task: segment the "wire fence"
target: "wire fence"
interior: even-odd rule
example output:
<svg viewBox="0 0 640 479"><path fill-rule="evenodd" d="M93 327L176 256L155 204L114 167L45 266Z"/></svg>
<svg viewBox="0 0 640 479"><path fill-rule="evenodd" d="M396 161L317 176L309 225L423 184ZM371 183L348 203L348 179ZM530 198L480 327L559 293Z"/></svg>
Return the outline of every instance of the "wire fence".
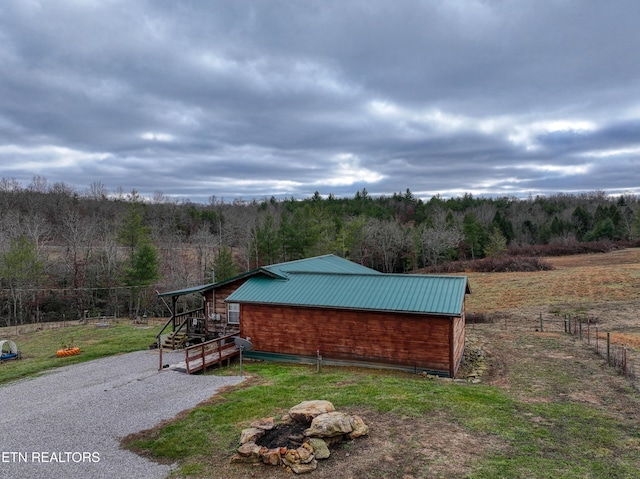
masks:
<svg viewBox="0 0 640 479"><path fill-rule="evenodd" d="M551 317L553 318L544 317L541 312L536 330L542 332L550 332L570 334L584 343L607 362L608 366L615 368L624 376L630 379L636 389L640 390L640 356L634 347L630 346L630 342L635 342L629 335L619 332L604 331L599 324L597 318L574 316L567 315L563 318Z"/></svg>

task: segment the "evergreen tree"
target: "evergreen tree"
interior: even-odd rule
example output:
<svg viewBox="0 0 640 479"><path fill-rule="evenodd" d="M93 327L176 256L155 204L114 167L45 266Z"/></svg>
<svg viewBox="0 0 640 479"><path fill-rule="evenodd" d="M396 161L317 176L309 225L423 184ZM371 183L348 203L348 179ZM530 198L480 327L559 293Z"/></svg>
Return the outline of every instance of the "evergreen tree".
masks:
<svg viewBox="0 0 640 479"><path fill-rule="evenodd" d="M154 282L160 278L159 271L159 262L157 252L154 246L149 243L143 243L137 249L133 256L131 267L125 268L124 275L124 283L131 288L131 303L130 310L135 318L139 317L141 302L143 298L145 287L151 286Z"/></svg>
<svg viewBox="0 0 640 479"><path fill-rule="evenodd" d="M582 241L587 234L593 227L593 217L586 209L579 205L575 209L571 217L576 237L578 241Z"/></svg>
<svg viewBox="0 0 640 479"><path fill-rule="evenodd" d="M236 276L240 273L234 260L232 250L230 247L223 246L219 250L214 264L215 278L216 282L225 280Z"/></svg>
<svg viewBox="0 0 640 479"><path fill-rule="evenodd" d="M631 239L634 240L639 240L640 238L640 209L639 209L635 212L631 225Z"/></svg>
<svg viewBox="0 0 640 479"><path fill-rule="evenodd" d="M502 215L497 211L492 222L492 227L499 229L507 244L511 242L515 237L513 226L512 222Z"/></svg>
<svg viewBox="0 0 640 479"><path fill-rule="evenodd" d="M499 257L504 256L507 251L507 243L506 239L499 228L493 227L489 235L484 251L486 257Z"/></svg>
<svg viewBox="0 0 640 479"><path fill-rule="evenodd" d="M134 258L136 251L140 245L149 241L150 232L148 227L143 224L143 205L139 203L128 203L126 212L117 231L117 236L118 242L127 248L129 252L129 257L131 265L133 265Z"/></svg>
<svg viewBox="0 0 640 479"><path fill-rule="evenodd" d="M482 225L477 221L472 213L467 213L464 218L462 230L463 232L465 248L465 252L470 255L473 260L482 256L486 242L486 232Z"/></svg>
<svg viewBox="0 0 640 479"><path fill-rule="evenodd" d="M281 247L280 238L274 216L268 211L257 228L257 239L256 265L259 266L273 264L279 262Z"/></svg>

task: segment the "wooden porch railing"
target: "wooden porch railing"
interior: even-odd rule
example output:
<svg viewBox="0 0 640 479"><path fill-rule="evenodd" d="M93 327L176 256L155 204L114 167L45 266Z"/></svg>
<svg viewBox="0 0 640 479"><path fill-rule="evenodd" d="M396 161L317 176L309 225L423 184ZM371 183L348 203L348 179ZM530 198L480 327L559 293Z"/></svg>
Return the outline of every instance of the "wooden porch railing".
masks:
<svg viewBox="0 0 640 479"><path fill-rule="evenodd" d="M188 323L188 319L193 316L200 317L200 316L204 317L204 312L203 308L200 308L177 314L175 316L171 316L160 331L156 336L159 348L161 341L161 337L165 330L170 326L172 326L172 332L177 333L181 331L185 327L189 329Z"/></svg>
<svg viewBox="0 0 640 479"><path fill-rule="evenodd" d="M238 334L234 333L185 348L185 354L186 372L190 374L201 370L206 373L206 368L217 364L220 368L225 359L229 362L231 358L239 354L239 350L232 339Z"/></svg>

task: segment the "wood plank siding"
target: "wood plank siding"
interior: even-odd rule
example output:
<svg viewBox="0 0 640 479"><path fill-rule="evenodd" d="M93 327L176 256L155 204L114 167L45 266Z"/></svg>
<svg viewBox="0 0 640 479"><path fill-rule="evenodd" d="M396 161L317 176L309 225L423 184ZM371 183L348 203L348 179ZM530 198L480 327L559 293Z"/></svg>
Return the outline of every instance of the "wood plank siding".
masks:
<svg viewBox="0 0 640 479"><path fill-rule="evenodd" d="M316 356L318 349L324 358L364 361L437 371L453 377L464 348L464 321L460 318L404 313L376 312L243 303L240 310L240 332L243 337L250 337L256 351L305 356Z"/></svg>
<svg viewBox="0 0 640 479"><path fill-rule="evenodd" d="M243 278L241 279L218 287L214 289L209 290L204 293L207 311L211 314L215 313L220 315L222 325L227 323L227 307L225 302L228 296L231 294L246 282L249 278Z"/></svg>

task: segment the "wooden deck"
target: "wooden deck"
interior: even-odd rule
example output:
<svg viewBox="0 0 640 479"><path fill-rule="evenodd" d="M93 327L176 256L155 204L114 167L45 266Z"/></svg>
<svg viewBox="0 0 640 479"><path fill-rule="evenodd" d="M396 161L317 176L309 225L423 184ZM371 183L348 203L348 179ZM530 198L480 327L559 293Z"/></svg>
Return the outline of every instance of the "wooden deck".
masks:
<svg viewBox="0 0 640 479"><path fill-rule="evenodd" d="M186 373L191 374L200 371L205 372L207 368L216 366L221 367L226 359L228 365L233 357L239 355L240 351L233 341L233 337L237 336L233 334L218 338L199 344L185 348L185 353Z"/></svg>

